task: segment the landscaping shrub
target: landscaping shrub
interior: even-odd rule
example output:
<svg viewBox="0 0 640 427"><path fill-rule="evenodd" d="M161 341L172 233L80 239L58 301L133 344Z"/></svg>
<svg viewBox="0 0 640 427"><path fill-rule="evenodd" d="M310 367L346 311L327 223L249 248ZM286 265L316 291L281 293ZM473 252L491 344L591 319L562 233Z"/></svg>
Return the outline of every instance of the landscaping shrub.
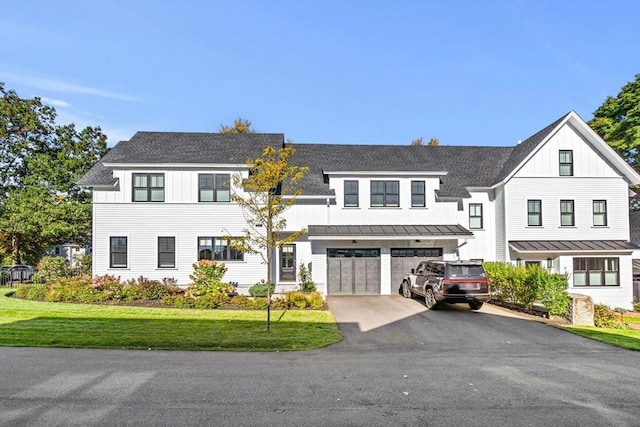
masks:
<svg viewBox="0 0 640 427"><path fill-rule="evenodd" d="M239 295L232 297L230 303L233 305L243 308L249 308L251 305L251 300L247 297L243 295Z"/></svg>
<svg viewBox="0 0 640 427"><path fill-rule="evenodd" d="M34 282L43 283L62 277L71 277L71 271L68 266L65 258L58 256L44 256L36 266L37 272L32 279Z"/></svg>
<svg viewBox="0 0 640 427"><path fill-rule="evenodd" d="M151 301L156 300L160 300L165 296L179 293L180 289L165 283L170 283L167 279L163 280L163 283L140 276L137 280L133 279L129 280L124 288L125 299L128 301L141 300L147 300Z"/></svg>
<svg viewBox="0 0 640 427"><path fill-rule="evenodd" d="M197 309L213 309L218 308L221 304L215 300L213 295L204 295L194 300L194 307Z"/></svg>
<svg viewBox="0 0 640 427"><path fill-rule="evenodd" d="M205 295L213 295L219 293L226 293L231 292L230 285L221 281L222 278L227 271L227 267L223 263L219 263L214 260L200 260L197 264L193 264L194 272L190 277L193 282L189 288L187 294L196 298Z"/></svg>
<svg viewBox="0 0 640 427"><path fill-rule="evenodd" d="M284 298L276 298L271 301L271 309L276 310L283 310L288 308L288 305Z"/></svg>
<svg viewBox="0 0 640 427"><path fill-rule="evenodd" d="M319 292L313 292L306 296L308 297L307 298L308 306L311 308L316 310L321 309L324 307L325 302L322 296Z"/></svg>
<svg viewBox="0 0 640 427"><path fill-rule="evenodd" d="M95 302L100 300L99 294L101 294L92 287L93 284L90 276L80 276L79 277L69 278L60 277L54 280L47 285L47 292L45 297L45 301L54 302Z"/></svg>
<svg viewBox="0 0 640 427"><path fill-rule="evenodd" d="M290 306L294 306L298 308L302 308L302 309L306 308L308 304L307 299L304 293L296 291L286 292L285 297L286 301Z"/></svg>
<svg viewBox="0 0 640 427"><path fill-rule="evenodd" d="M625 327L625 326L622 322L618 320L614 312L607 305L599 304L594 304L594 324L596 327L617 329L621 329Z"/></svg>
<svg viewBox="0 0 640 427"><path fill-rule="evenodd" d="M29 285L25 285L23 284L18 286L14 292L14 296L18 298L21 298L26 299L28 293Z"/></svg>
<svg viewBox="0 0 640 427"><path fill-rule="evenodd" d="M255 310L262 310L267 309L268 303L267 298L257 297L251 301L251 305L248 307Z"/></svg>
<svg viewBox="0 0 640 427"><path fill-rule="evenodd" d="M486 262L484 266L490 282L492 297L498 300L522 305L527 308L531 308L534 302L538 301L543 304L550 314L561 315L565 313L569 303L569 299L567 291L568 281L566 275L550 273L541 267L535 265L527 267L514 265L510 263L496 262Z"/></svg>
<svg viewBox="0 0 640 427"><path fill-rule="evenodd" d="M268 282L268 283L263 280L260 282L255 284L249 288L249 294L254 297L267 297L267 286L269 286L269 294L273 293L275 289L275 284Z"/></svg>
<svg viewBox="0 0 640 427"><path fill-rule="evenodd" d="M634 304L634 312L640 312L640 302Z"/></svg>
<svg viewBox="0 0 640 427"><path fill-rule="evenodd" d="M116 276L107 275L103 276L98 276L93 279L92 283L92 287L96 293L96 301L107 301L111 300L116 301L120 301L125 299L125 294L123 290L123 285Z"/></svg>
<svg viewBox="0 0 640 427"><path fill-rule="evenodd" d="M181 295L167 295L160 300L163 304L177 308L195 308L195 299Z"/></svg>
<svg viewBox="0 0 640 427"><path fill-rule="evenodd" d="M25 299L35 301L44 301L46 294L46 287L42 285L26 285L27 291Z"/></svg>
<svg viewBox="0 0 640 427"><path fill-rule="evenodd" d="M311 279L311 275L304 263L300 263L299 268L298 276L300 283L300 290L303 292L313 292L317 290L315 283Z"/></svg>

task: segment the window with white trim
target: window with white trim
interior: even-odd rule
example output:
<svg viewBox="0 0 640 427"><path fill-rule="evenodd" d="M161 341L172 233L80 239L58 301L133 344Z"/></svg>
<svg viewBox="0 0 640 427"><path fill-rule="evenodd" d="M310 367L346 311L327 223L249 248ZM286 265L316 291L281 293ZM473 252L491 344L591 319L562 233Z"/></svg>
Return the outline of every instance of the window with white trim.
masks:
<svg viewBox="0 0 640 427"><path fill-rule="evenodd" d="M620 286L619 275L619 258L573 258L573 282L574 286Z"/></svg>
<svg viewBox="0 0 640 427"><path fill-rule="evenodd" d="M593 200L593 226L607 226L607 204L606 200Z"/></svg>

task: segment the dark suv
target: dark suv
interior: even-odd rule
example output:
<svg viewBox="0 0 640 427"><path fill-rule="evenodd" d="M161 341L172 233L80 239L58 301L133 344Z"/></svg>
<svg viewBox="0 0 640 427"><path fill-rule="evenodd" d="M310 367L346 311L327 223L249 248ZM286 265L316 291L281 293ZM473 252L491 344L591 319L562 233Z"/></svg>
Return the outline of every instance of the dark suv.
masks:
<svg viewBox="0 0 640 427"><path fill-rule="evenodd" d="M471 261L421 261L416 269L412 269L410 274L405 277L401 286L402 295L407 298L417 294L424 297L427 308L434 308L439 302L456 303L467 303L474 310L480 309L485 301L489 300L490 296L489 287L487 276L481 262Z"/></svg>

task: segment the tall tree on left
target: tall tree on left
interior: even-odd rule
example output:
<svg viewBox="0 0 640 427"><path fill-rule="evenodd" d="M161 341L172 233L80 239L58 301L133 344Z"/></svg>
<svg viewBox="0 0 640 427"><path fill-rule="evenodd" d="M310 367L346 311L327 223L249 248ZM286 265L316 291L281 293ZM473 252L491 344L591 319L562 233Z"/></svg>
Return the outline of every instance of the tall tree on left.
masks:
<svg viewBox="0 0 640 427"><path fill-rule="evenodd" d="M91 196L89 191L80 188L74 184L81 177L107 152L106 137L99 127L88 127L78 132L73 124L59 126L55 124L56 113L54 108L43 104L39 98L22 99L12 90L5 90L4 84L0 82L0 182L2 186L0 193L0 258L10 258L12 264L35 263L50 246L58 243L69 242L84 244L90 242L91 224Z"/></svg>

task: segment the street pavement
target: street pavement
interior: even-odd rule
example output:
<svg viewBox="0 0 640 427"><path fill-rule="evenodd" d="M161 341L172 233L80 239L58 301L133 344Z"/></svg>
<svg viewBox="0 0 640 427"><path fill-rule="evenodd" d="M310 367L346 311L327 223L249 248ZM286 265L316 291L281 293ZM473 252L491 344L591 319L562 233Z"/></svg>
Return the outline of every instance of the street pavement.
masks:
<svg viewBox="0 0 640 427"><path fill-rule="evenodd" d="M369 426L640 426L640 353L603 345L487 304L477 313L462 305L428 311L420 301L393 296L329 297L329 304L343 332L344 341L326 348L306 352L256 353L18 348L0 347L0 426Z"/></svg>

